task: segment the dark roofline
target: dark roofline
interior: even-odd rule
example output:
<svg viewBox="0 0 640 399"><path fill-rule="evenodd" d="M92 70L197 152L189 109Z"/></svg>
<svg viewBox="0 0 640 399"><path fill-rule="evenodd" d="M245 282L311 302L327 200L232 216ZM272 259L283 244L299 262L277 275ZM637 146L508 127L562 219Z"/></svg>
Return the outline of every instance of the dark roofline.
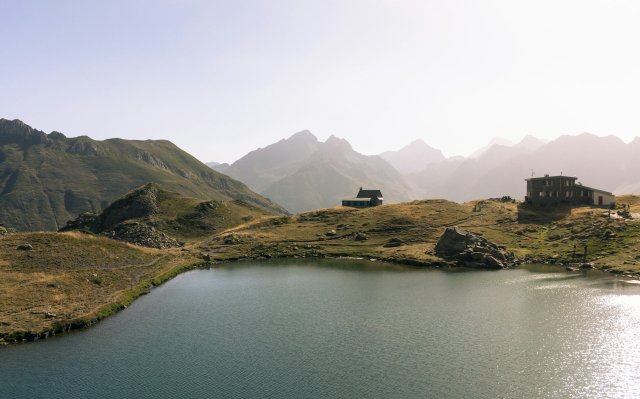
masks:
<svg viewBox="0 0 640 399"><path fill-rule="evenodd" d="M609 195L616 196L612 193L601 189L598 189L587 186L581 184L577 184L573 187L580 187L588 190L601 192Z"/></svg>
<svg viewBox="0 0 640 399"><path fill-rule="evenodd" d="M539 180L543 180L559 178L564 178L568 179L577 180L578 178L576 177L560 175L557 175L555 176L534 177L525 179L525 181Z"/></svg>
<svg viewBox="0 0 640 399"><path fill-rule="evenodd" d="M380 189L364 189L360 188L358 193L355 198L381 198L383 197Z"/></svg>

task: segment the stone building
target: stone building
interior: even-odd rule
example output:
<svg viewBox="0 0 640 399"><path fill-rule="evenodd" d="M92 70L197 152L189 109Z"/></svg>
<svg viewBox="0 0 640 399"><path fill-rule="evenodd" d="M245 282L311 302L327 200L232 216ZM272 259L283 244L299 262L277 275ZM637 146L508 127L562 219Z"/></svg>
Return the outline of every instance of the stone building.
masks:
<svg viewBox="0 0 640 399"><path fill-rule="evenodd" d="M615 196L610 192L586 186L577 181L577 177L565 176L552 176L546 175L543 177L534 177L526 179L527 187L525 202L534 205L550 205L563 203L567 204L582 205L591 205L609 207L615 205Z"/></svg>

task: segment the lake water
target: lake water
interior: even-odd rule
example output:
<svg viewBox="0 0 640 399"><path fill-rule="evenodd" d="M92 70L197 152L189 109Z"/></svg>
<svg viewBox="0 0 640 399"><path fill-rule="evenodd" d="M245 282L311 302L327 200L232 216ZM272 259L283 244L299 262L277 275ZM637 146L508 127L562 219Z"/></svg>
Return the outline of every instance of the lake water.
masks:
<svg viewBox="0 0 640 399"><path fill-rule="evenodd" d="M156 289L124 311L88 329L36 343L0 348L0 398L415 398L496 398L500 397L599 398L640 397L640 286L597 272L567 273L556 268L531 267L506 271L464 271L452 272L398 268L370 262L324 260L315 262L276 262L247 264L186 273Z"/></svg>

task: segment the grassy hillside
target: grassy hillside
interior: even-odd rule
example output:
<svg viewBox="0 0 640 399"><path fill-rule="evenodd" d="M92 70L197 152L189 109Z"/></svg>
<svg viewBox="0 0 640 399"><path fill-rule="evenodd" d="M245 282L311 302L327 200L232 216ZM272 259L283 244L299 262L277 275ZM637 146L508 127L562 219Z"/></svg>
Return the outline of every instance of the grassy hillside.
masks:
<svg viewBox="0 0 640 399"><path fill-rule="evenodd" d="M512 251L524 262L546 262L564 264L577 264L585 262L581 255L587 245L587 262L594 262L596 267L617 272L640 272L640 220L609 218L608 211L598 208L559 208L542 211L523 207L516 203L497 200L474 201L462 204L441 200L427 200L365 209L337 208L320 210L289 217L284 217L253 223L219 235L202 244L202 250L210 253L213 258L221 260L254 257L350 256L372 258L394 262L419 265L447 265L446 261L435 255L434 248L445 227L456 226L481 235L485 238ZM620 204L630 204L632 213L640 219L640 196L624 196L617 198Z"/></svg>
<svg viewBox="0 0 640 399"><path fill-rule="evenodd" d="M201 240L214 233L271 215L271 214L256 206L239 200L218 200L204 201L183 196L177 193L166 190L155 184L151 183L135 189L115 201L100 214L83 214L77 219L63 227L63 231L81 230L99 234L104 234L119 240L156 248L181 246L181 243L189 243Z"/></svg>
<svg viewBox="0 0 640 399"><path fill-rule="evenodd" d="M185 269L193 267L199 263L189 252L177 250L158 250L143 248L97 236L78 233L20 233L0 238L0 342L34 338L48 331L63 331L84 326L110 314L127 305L138 296L148 291L152 285L157 284ZM28 242L33 250L19 250L18 246Z"/></svg>
<svg viewBox="0 0 640 399"><path fill-rule="evenodd" d="M212 170L168 141L142 141L115 139L100 141L93 140L88 137L66 138L63 134L56 132L49 134L36 130L19 121L0 120L0 223L23 231L56 230L63 226L66 221L85 211L99 212L112 201L135 187L151 182L158 183L169 190L204 200L239 200L276 214L286 212L281 207L247 188L244 184Z"/></svg>

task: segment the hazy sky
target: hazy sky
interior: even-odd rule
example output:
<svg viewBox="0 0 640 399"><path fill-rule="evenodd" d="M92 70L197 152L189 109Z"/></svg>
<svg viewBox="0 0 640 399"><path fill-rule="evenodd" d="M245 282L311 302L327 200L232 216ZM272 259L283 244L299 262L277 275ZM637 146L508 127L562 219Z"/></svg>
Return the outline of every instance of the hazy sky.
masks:
<svg viewBox="0 0 640 399"><path fill-rule="evenodd" d="M84 134L96 138L169 139L202 160L232 161L252 150L307 128L323 140L331 134L348 139L357 151L370 154L400 147L419 137L449 155L467 154L499 135L516 142L526 134L547 138L587 131L601 135L615 134L627 141L640 134L640 1L609 0L393 1L373 0L161 1L57 1L0 0L0 117L18 119L47 132L58 129L71 137Z"/></svg>

